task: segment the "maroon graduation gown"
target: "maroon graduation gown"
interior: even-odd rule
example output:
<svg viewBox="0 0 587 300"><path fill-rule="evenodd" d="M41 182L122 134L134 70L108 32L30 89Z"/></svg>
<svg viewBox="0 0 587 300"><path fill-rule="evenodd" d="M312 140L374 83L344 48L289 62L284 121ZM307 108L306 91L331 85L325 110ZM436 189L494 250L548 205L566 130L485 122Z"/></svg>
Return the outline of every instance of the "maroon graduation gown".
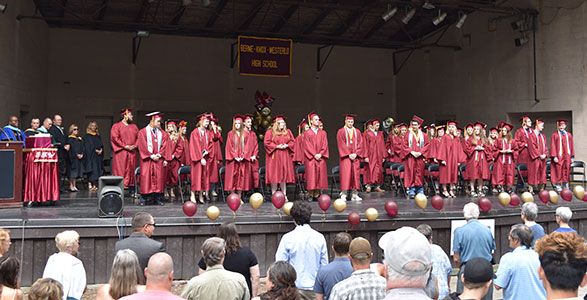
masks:
<svg viewBox="0 0 587 300"><path fill-rule="evenodd" d="M487 148L487 145L481 145L485 148L482 150L475 150L476 145L473 145L473 137L470 137L465 143L465 148L464 150L467 156L466 169L467 176L468 180L474 180L479 179L488 180L490 176L489 167L488 156L491 156L491 148Z"/></svg>
<svg viewBox="0 0 587 300"><path fill-rule="evenodd" d="M528 164L528 183L531 185L542 184L546 184L547 177L546 176L546 159L549 154L545 136L541 133L533 130L529 140L528 149L530 160ZM540 159L540 155L545 155L544 159Z"/></svg>
<svg viewBox="0 0 587 300"><path fill-rule="evenodd" d="M192 132L190 136L189 144L191 172L191 191L209 191L209 183L208 166L207 168L208 161L207 157L210 156L210 152L212 149L212 138L210 135L208 130L201 131L197 126ZM206 157L206 166L202 166L201 160ZM209 153L205 156L203 155L204 151Z"/></svg>
<svg viewBox="0 0 587 300"><path fill-rule="evenodd" d="M112 168L112 174L115 176L119 176L124 177L124 186L126 187L135 185L135 177L134 172L138 165L137 158L137 149L131 151L124 149L125 146L132 145L137 145L137 142L139 130L135 124L131 124L125 125L122 121L114 124L111 129L111 143L113 151Z"/></svg>
<svg viewBox="0 0 587 300"><path fill-rule="evenodd" d="M501 138L496 141L496 145L494 149L493 157L495 157L494 167L494 173L492 179L492 184L497 185L505 185L509 186L514 185L514 181L516 166L516 155L519 150L519 146L514 139L509 144L505 138ZM509 149L515 152L512 153L501 153L498 151Z"/></svg>
<svg viewBox="0 0 587 300"><path fill-rule="evenodd" d="M250 157L246 157L246 145L250 136L245 132L243 130L243 140L234 138L238 136L232 129L228 134L225 149L226 166L225 173L225 180L224 189L227 191L247 191L251 189L252 184L252 180L250 166ZM240 157L244 159L238 163L235 159Z"/></svg>
<svg viewBox="0 0 587 300"><path fill-rule="evenodd" d="M163 193L165 188L165 177L163 163L164 162L167 149L168 134L164 131L159 129L158 131L161 132L161 138L158 138L153 132L150 126L147 126L139 131L138 140L138 146L140 157L140 194ZM152 150L149 152L147 138L147 134L151 135L152 145ZM158 154L162 156L157 161L152 160L150 156L154 154Z"/></svg>
<svg viewBox="0 0 587 300"><path fill-rule="evenodd" d="M383 184L383 163L384 159L388 156L387 150L386 143L383 136L383 132L379 131L375 134L376 133L370 130L365 134L365 145L364 149L366 156L369 160L369 162L365 164L366 168L365 168L368 173L368 176L364 176L367 184Z"/></svg>
<svg viewBox="0 0 587 300"><path fill-rule="evenodd" d="M274 136L272 130L267 131L264 138L264 144L266 155L266 183L269 184L273 183L275 184L283 182L290 183L295 183L295 178L292 159L292 154L294 153L295 141L290 130L288 129L286 134L282 135ZM284 149L275 148L281 144L286 144L289 146Z"/></svg>
<svg viewBox="0 0 587 300"><path fill-rule="evenodd" d="M307 190L328 189L328 177L326 161L329 157L329 153L327 135L325 131L320 129L316 132L311 128L304 133L303 144L303 148L305 160L305 171ZM322 156L320 160L315 159L315 154L321 154Z"/></svg>
<svg viewBox="0 0 587 300"><path fill-rule="evenodd" d="M551 165L551 182L556 183L569 182L570 178L570 167L571 161L574 157L574 147L573 138L570 133L565 131L565 135L564 135L558 131L551 135L550 151L550 157L553 158ZM555 157L560 161L557 163L553 162Z"/></svg>
<svg viewBox="0 0 587 300"><path fill-rule="evenodd" d="M259 149L258 145L257 136L254 131L248 132L249 136L247 144L245 145L247 149L247 155L246 153L247 158L256 157L254 161L250 160L251 180L252 180L251 185L252 188L259 188L259 154L258 156ZM247 133L247 131L244 132Z"/></svg>
<svg viewBox="0 0 587 300"><path fill-rule="evenodd" d="M422 133L421 138L422 140L418 140L416 134L410 134L411 131L408 131L405 136L402 145L402 152L401 154L404 159L405 170L404 173L404 185L409 188L416 186L421 187L423 186L423 182L425 165L425 158L429 150L429 143L427 135ZM417 158L411 155L411 151L421 152L423 154Z"/></svg>
<svg viewBox="0 0 587 300"><path fill-rule="evenodd" d="M352 137L348 132L345 127L342 128L337 131L337 143L339 154L339 172L340 188L342 191L353 190L360 190L360 158L363 157L363 138L360 131L353 127L352 130ZM357 158L353 161L349 158L349 154L357 153Z"/></svg>
<svg viewBox="0 0 587 300"><path fill-rule="evenodd" d="M459 161L463 159L464 153L462 149L462 145L459 138L448 135L445 135L441 137L439 145L438 145L435 157L439 163L439 184L449 184L451 183L456 184L458 181L458 169ZM446 165L440 162L446 162Z"/></svg>

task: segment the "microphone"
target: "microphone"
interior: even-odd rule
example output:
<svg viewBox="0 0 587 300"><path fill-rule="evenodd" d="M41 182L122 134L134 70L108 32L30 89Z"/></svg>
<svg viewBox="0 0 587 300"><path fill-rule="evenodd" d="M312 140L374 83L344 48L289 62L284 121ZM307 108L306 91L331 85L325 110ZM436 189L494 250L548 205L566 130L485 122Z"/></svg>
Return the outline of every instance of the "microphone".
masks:
<svg viewBox="0 0 587 300"><path fill-rule="evenodd" d="M9 135L5 132L3 128L0 128L1 133L3 133L8 139L8 141L12 141L12 140Z"/></svg>

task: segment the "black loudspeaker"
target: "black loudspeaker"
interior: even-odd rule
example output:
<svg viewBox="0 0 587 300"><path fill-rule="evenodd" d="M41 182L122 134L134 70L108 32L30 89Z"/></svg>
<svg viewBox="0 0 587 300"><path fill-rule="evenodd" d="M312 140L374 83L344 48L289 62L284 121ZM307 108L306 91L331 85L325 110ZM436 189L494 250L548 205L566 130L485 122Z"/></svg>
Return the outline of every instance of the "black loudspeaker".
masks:
<svg viewBox="0 0 587 300"><path fill-rule="evenodd" d="M98 203L98 217L117 217L122 215L124 204L124 178L120 176L103 176L99 178Z"/></svg>

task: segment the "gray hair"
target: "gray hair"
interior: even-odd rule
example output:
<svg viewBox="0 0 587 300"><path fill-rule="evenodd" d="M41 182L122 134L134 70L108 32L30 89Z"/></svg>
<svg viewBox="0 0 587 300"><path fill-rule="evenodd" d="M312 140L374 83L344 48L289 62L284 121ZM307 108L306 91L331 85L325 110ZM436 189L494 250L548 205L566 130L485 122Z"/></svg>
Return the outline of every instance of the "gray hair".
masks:
<svg viewBox="0 0 587 300"><path fill-rule="evenodd" d="M80 237L78 233L75 231L71 230L67 230L60 233L56 235L55 239L57 248L58 248L60 252L64 252L69 249L73 248L77 242L78 242Z"/></svg>
<svg viewBox="0 0 587 300"><path fill-rule="evenodd" d="M568 207L558 207L555 212L555 215L559 217L560 217L561 221L565 223L568 223L570 220L572 216L572 212L570 208Z"/></svg>
<svg viewBox="0 0 587 300"><path fill-rule="evenodd" d="M463 212L465 219L476 219L479 217L479 213L480 214L478 205L472 202L470 202L465 205L463 209Z"/></svg>
<svg viewBox="0 0 587 300"><path fill-rule="evenodd" d="M425 288L430 274L430 269L425 274L412 276L402 274L394 270L388 264L386 267L388 276L387 278L388 282L393 282L401 286L408 287L418 287ZM404 269L411 271L417 271L421 270L426 267L421 262L414 261L404 265Z"/></svg>
<svg viewBox="0 0 587 300"><path fill-rule="evenodd" d="M535 221L537 217L538 211L538 206L533 202L527 202L522 205L522 210L521 212L525 217L528 221Z"/></svg>
<svg viewBox="0 0 587 300"><path fill-rule="evenodd" d="M225 249L225 242L223 238L213 237L208 239L203 243L202 248L203 256L206 266L210 267L221 263Z"/></svg>
<svg viewBox="0 0 587 300"><path fill-rule="evenodd" d="M527 248L531 248L534 237L534 235L531 229L527 225L521 224L516 224L512 226L510 230L510 234L511 238L516 239L519 241L522 246L526 246Z"/></svg>
<svg viewBox="0 0 587 300"><path fill-rule="evenodd" d="M430 241L431 241L432 237L432 229L430 225L426 224L420 224L416 229L421 233Z"/></svg>

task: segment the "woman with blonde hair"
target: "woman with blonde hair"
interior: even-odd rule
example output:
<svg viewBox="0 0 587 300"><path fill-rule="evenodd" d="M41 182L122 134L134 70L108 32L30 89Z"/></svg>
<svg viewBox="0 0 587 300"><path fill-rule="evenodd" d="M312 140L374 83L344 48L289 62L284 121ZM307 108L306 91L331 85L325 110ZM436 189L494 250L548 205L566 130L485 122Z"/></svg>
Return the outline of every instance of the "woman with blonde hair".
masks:
<svg viewBox="0 0 587 300"><path fill-rule="evenodd" d="M250 136L251 135L245 134L243 125L244 117L240 115L233 116L233 125L232 129L227 136L225 151L226 164L225 175L225 191L233 191L239 195L240 198L242 191L247 191L251 189L252 183L250 168L250 157L246 156L246 145Z"/></svg>
<svg viewBox="0 0 587 300"><path fill-rule="evenodd" d="M292 159L294 152L295 140L291 131L287 129L285 119L281 114L274 118L274 123L272 129L268 130L264 138L264 144L266 155L266 181L271 187L272 194L276 192L278 184L282 192L286 195L286 184L295 183L295 178Z"/></svg>
<svg viewBox="0 0 587 300"><path fill-rule="evenodd" d="M84 147L82 139L79 135L79 127L75 124L71 124L69 128L69 132L67 144L71 146L68 152L69 160L69 172L70 192L77 192L76 181L78 178L82 179L84 174L83 169Z"/></svg>
<svg viewBox="0 0 587 300"><path fill-rule="evenodd" d="M43 273L43 278L51 278L61 283L63 290L63 300L71 300L73 299L80 300L86 288L86 273L82 261L76 257L80 246L79 240L80 236L76 231L70 230L58 233L55 239L57 248L59 249L59 253L52 254L48 260Z"/></svg>
<svg viewBox="0 0 587 300"><path fill-rule="evenodd" d="M59 282L53 279L49 278L43 278L36 280L30 288L27 296L27 300L61 300L63 295L63 291L62 286Z"/></svg>
<svg viewBox="0 0 587 300"><path fill-rule="evenodd" d="M2 228L0 228L0 257L4 256L9 250L11 244L10 231L10 230Z"/></svg>
<svg viewBox="0 0 587 300"><path fill-rule="evenodd" d="M183 143L180 139L180 135L178 131L177 124L177 120L168 120L166 126L166 131L168 134L170 142L168 143L167 152L165 159L164 165L165 171L165 183L169 188L169 192L165 191L165 196L170 198L170 202L173 202L173 198L175 198L174 190L178 184L178 169L181 164L181 159L184 151L183 147Z"/></svg>
<svg viewBox="0 0 587 300"><path fill-rule="evenodd" d="M467 156L466 169L467 177L469 178L470 190L470 197L484 197L483 185L485 180L489 180L490 175L489 168L489 159L492 155L491 150L492 148L483 133L484 124L480 122L475 122L473 133L465 143L464 150ZM477 183L477 191L475 188L475 183Z"/></svg>
<svg viewBox="0 0 587 300"><path fill-rule="evenodd" d="M97 123L95 121L91 121L88 125L84 138L85 160L85 171L88 177L88 187L90 191L97 191L98 187L96 186L98 179L102 174L103 160L103 146L99 132Z"/></svg>
<svg viewBox="0 0 587 300"><path fill-rule="evenodd" d="M492 184L502 186L502 191L506 191L510 193L514 184L515 170L516 163L515 160L519 147L515 140L512 139L512 133L513 125L502 121L498 126L500 129L500 136L493 151L493 156L495 159L493 170Z"/></svg>
<svg viewBox="0 0 587 300"><path fill-rule="evenodd" d="M140 266L137 255L130 249L124 249L117 252L113 262L110 280L109 283L100 286L97 292L96 300L116 300L125 296L144 291L145 287L143 283Z"/></svg>

